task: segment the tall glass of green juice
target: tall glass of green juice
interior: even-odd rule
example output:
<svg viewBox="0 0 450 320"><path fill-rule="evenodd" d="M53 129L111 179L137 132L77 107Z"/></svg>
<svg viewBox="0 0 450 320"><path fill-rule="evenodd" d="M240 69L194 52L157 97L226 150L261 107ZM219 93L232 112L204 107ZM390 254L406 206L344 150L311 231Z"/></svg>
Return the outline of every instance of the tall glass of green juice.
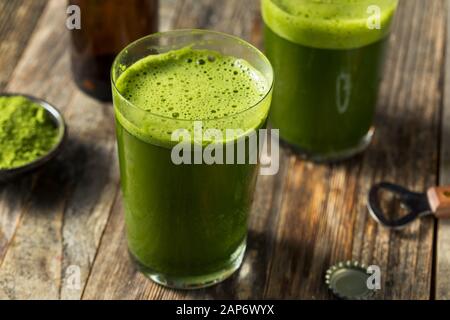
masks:
<svg viewBox="0 0 450 320"><path fill-rule="evenodd" d="M200 288L220 282L232 274L241 265L246 245L247 225L258 169L258 162L245 161L241 164L236 160L238 144L247 145L250 133L266 126L272 94L273 72L269 62L261 52L243 40L217 32L194 30L181 30L152 35L134 42L118 55L112 70L112 82L122 186L129 251L142 272L157 283L174 288ZM202 158L203 152L210 146L226 146L222 162L218 156L213 163ZM174 159L174 149L181 145L173 135L181 130L184 134L183 145L188 147L183 154L184 163ZM205 138L208 130L220 131L235 130L237 134ZM249 159L251 147L246 147L242 158ZM236 147L236 153L229 152L229 146Z"/></svg>
<svg viewBox="0 0 450 320"><path fill-rule="evenodd" d="M265 24L265 50L274 67L276 78L270 120L273 127L280 129L280 135L283 140L293 146L306 157L315 161L329 161L345 159L362 151L369 145L374 132L373 121L386 46L390 27L397 5L397 0L262 0L262 13Z"/></svg>

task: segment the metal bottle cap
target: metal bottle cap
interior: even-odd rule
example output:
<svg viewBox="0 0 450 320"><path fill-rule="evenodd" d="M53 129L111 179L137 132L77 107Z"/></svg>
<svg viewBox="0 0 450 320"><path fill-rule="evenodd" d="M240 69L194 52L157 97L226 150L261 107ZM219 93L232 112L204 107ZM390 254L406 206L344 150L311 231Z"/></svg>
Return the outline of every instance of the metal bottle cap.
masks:
<svg viewBox="0 0 450 320"><path fill-rule="evenodd" d="M375 293L375 291L368 288L367 281L370 275L367 271L367 267L366 266L355 261L349 261L345 262L341 262L327 270L325 278L326 279L326 283L335 296L341 299L354 300L366 300L371 298Z"/></svg>

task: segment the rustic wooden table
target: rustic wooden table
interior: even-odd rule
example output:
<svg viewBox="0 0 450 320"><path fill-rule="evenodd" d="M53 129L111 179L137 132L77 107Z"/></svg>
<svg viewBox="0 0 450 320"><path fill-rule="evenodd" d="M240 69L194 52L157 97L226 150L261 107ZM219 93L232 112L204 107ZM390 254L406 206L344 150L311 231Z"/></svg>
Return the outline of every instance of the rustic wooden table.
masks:
<svg viewBox="0 0 450 320"><path fill-rule="evenodd" d="M250 225L249 245L244 264L238 273L224 283L209 289L189 292L168 290L154 284L138 273L128 260L116 155L112 107L90 99L77 90L71 79L68 50L68 32L65 26L65 0L0 0L0 91L28 93L48 100L63 111L70 129L70 137L63 155L49 167L34 175L0 188L0 299L154 299L269 298L324 299L331 297L324 283L324 273L329 266L341 260L353 259L381 266L382 288L377 297L388 299L450 299L450 223L426 217L400 232L384 230L371 220L366 209L366 194L371 185L382 180L390 180L420 191L437 184L450 184L450 73L450 56L446 63L446 20L448 9L446 0L402 0L394 26L376 122L378 128L375 140L366 153L348 162L332 165L317 165L306 162L286 149L281 151L281 172L275 177L260 177ZM259 0L161 0L161 30L192 27L216 29L240 36L258 45L262 44ZM80 287L66 281L80 267Z"/></svg>

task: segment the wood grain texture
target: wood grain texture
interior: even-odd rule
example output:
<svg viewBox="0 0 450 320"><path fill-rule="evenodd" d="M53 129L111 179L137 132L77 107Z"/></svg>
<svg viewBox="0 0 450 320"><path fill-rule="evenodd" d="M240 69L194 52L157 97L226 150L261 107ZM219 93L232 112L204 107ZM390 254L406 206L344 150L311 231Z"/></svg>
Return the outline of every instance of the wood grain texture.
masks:
<svg viewBox="0 0 450 320"><path fill-rule="evenodd" d="M441 82L445 37L445 18L444 1L431 1L426 4L422 1L403 1L397 18L391 43L392 47L385 73L385 79L383 83L377 124L379 129L375 143L365 156L358 185L359 192L365 194L371 183L383 180L390 180L418 191L423 191L437 183L437 175L440 106L442 101ZM355 222L355 238L353 244L353 257L368 263L379 264L383 273L383 289L379 297L391 299L427 299L431 297L434 222L432 218L422 219L401 232L388 231L378 227L372 221L368 222L366 216L358 216ZM360 197L355 203L355 207L359 212L363 212L366 198Z"/></svg>
<svg viewBox="0 0 450 320"><path fill-rule="evenodd" d="M388 76L382 89L379 122L380 132L371 152L367 154L367 164L363 168L362 173L377 180L391 180L409 187L414 190L423 191L436 184L437 176L440 107L442 98L440 82L443 62L445 37L445 16L444 11L445 1L429 1L427 7L420 1L403 1L403 9L398 17L393 38L393 48L385 72ZM399 299L427 299L431 297L432 266L433 258L433 218L419 220L408 228L400 232L382 230L371 223L358 228L359 238L365 241L354 243L353 255L363 260L380 265L384 274L383 282L385 290L380 297ZM364 199L360 199L358 206L362 211ZM368 186L365 182L360 185L367 191ZM372 170L377 164L381 169Z"/></svg>
<svg viewBox="0 0 450 320"><path fill-rule="evenodd" d="M0 14L2 18L0 21L0 58L2 62L2 71L0 74L0 92L4 88L22 54L25 47L44 8L48 0L35 0L31 1L23 0L17 0L13 1L7 0L0 0Z"/></svg>
<svg viewBox="0 0 450 320"><path fill-rule="evenodd" d="M450 257L448 257L450 225L440 222L436 236L434 219L426 218L399 232L382 229L369 218L366 207L366 196L371 184L387 179L421 192L440 181L449 183L450 131L449 84L444 101L443 88L445 42L446 0L402 0L395 22L380 95L375 141L366 153L345 163L330 165L315 165L302 160L288 149L282 149L279 175L259 178L251 218L247 253L242 268L227 281L212 288L191 292L168 290L152 283L137 271L128 257L115 147L113 114L111 106L91 100L76 89L70 75L64 1L50 0L24 50L13 50L4 57L14 66L0 72L0 87L3 80L6 90L28 93L45 98L62 110L69 126L70 139L63 154L45 170L7 186L0 186L0 298L99 299L226 299L265 298L322 299L331 297L324 284L324 273L329 266L341 260L354 259L381 266L383 286L377 298L399 299L449 298ZM207 28L234 34L262 47L262 25L258 0L162 0L161 29L188 28ZM0 39L10 37L23 48L27 43L26 37L7 35L4 11L0 11ZM80 270L81 280L79 289L67 286L68 271L74 266ZM434 236L437 240L436 276L433 275ZM0 0L0 9L10 5L10 1Z"/></svg>
<svg viewBox="0 0 450 320"><path fill-rule="evenodd" d="M2 186L2 194L8 195L2 198L0 204L1 212L6 211L2 218L8 220L4 224L17 224L15 231L9 239L8 249L1 262L0 271L0 279L10 279L4 283L0 282L0 298L18 298L79 299L86 280L118 189L118 178L115 148L113 113L111 105L102 105L80 93L75 87L71 78L68 50L68 31L65 27L65 1L51 0L48 4L25 51L6 87L6 91L27 93L42 97L55 105L63 112L69 128L69 139L62 155L43 171L12 186ZM69 287L64 283L68 266L75 266L79 269L81 277L81 288Z"/></svg>
<svg viewBox="0 0 450 320"><path fill-rule="evenodd" d="M447 0L447 36L446 63L444 69L446 72L444 75L444 96L441 127L441 147L439 185L450 185L450 72L450 24L448 18L450 15L450 2ZM438 224L436 239L436 275L435 298L441 300L450 300L450 221L440 220Z"/></svg>
<svg viewBox="0 0 450 320"><path fill-rule="evenodd" d="M0 31L0 59L2 67L0 74L0 92L3 91L12 73L26 46L34 28L46 3L46 0L28 1L22 0L16 1L0 0ZM0 188L0 202L8 205L0 206L0 262L6 251L7 246L15 230L19 217L15 214L22 205L27 202L26 193L23 198L17 197L18 191L26 188L24 183L17 183L8 189ZM29 181L25 183L29 188L31 184Z"/></svg>

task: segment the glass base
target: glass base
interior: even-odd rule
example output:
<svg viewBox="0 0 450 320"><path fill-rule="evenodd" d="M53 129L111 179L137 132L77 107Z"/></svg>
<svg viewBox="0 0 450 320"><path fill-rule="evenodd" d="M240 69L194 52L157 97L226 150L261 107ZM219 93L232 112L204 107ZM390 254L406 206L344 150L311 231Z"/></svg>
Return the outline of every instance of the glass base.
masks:
<svg viewBox="0 0 450 320"><path fill-rule="evenodd" d="M280 136L280 141L302 157L303 159L314 162L319 163L323 163L336 162L346 160L355 156L365 151L372 141L375 132L375 128L373 126L368 132L359 142L356 146L342 150L319 153L311 152L285 140Z"/></svg>
<svg viewBox="0 0 450 320"><path fill-rule="evenodd" d="M215 272L209 274L198 276L180 276L168 275L156 272L141 263L130 253L131 258L137 265L141 273L156 283L163 286L174 289L179 289L188 290L199 289L212 286L225 280L238 270L242 263L246 248L246 240L244 240L234 253L231 255L229 263L221 269Z"/></svg>

